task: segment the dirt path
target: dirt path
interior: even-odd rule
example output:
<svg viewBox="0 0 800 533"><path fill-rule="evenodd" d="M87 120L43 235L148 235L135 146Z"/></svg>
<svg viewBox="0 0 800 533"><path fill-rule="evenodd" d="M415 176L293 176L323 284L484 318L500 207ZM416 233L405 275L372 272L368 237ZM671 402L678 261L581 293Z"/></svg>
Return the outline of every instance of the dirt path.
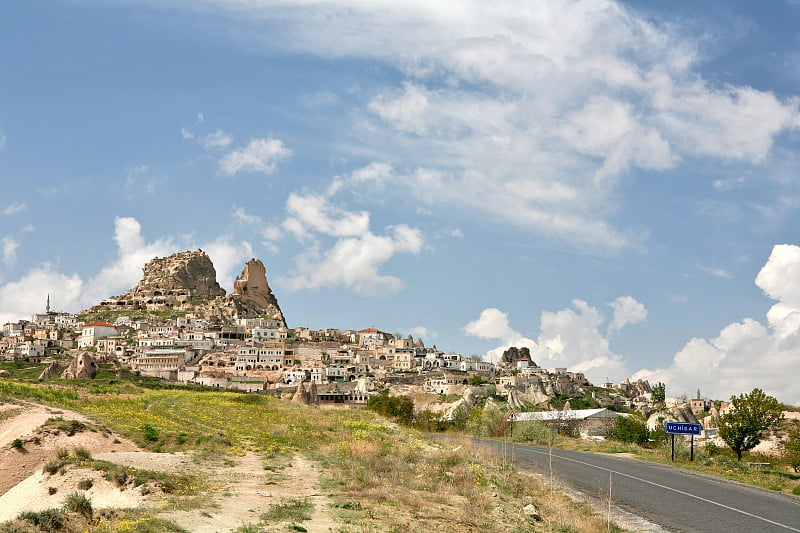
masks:
<svg viewBox="0 0 800 533"><path fill-rule="evenodd" d="M311 462L297 455L285 468L274 471L266 471L261 457L254 453L248 453L242 457L234 459L236 465L216 467L209 472L212 478L224 485L213 499L216 506L208 509L172 512L164 516L195 533L219 533L232 531L240 526L259 523L261 515L269 510L272 505L280 504L287 500L305 500L313 503L312 519L301 523L309 533L326 533L336 530L337 524L328 513L330 500L319 490L319 472Z"/></svg>

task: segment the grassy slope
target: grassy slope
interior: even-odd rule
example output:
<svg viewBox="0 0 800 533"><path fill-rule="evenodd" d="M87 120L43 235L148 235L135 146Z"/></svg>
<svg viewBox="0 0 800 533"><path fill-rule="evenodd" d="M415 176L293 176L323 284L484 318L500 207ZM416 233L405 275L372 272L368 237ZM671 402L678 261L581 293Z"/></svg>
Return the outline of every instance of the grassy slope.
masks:
<svg viewBox="0 0 800 533"><path fill-rule="evenodd" d="M66 385L61 382L38 383L0 380L0 396L31 399L87 413L99 423L155 451L194 451L201 458L214 459L251 450L261 453L270 465L290 462L292 454L302 454L324 466L323 486L335 503L330 511L341 524L340 531L608 531L607 521L528 476L521 475L493 456L465 445L456 451L433 444L420 433L391 424L372 413L361 410L320 409L298 406L269 397L228 392L145 388L153 383L137 383L131 375L114 376ZM522 511L529 503L537 507L541 517L535 521ZM106 531L108 519L102 529L91 522L81 523L87 531ZM255 524L241 531L260 531L266 524Z"/></svg>

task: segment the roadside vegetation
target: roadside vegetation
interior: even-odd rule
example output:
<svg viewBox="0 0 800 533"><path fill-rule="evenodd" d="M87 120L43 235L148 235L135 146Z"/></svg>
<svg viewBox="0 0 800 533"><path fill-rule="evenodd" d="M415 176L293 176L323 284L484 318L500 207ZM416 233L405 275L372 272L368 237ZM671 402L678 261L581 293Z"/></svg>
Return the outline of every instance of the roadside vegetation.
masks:
<svg viewBox="0 0 800 533"><path fill-rule="evenodd" d="M464 444L438 444L427 439L422 432L393 421L396 409L408 416L406 405L385 400L383 416L365 409L323 409L298 406L271 396L178 387L161 389L128 373L105 370L102 377L75 383L4 380L0 384L0 397L28 399L84 413L92 419L92 425L56 418L47 421L50 428L62 431L108 431L131 439L144 448L157 452L187 452L198 461L222 463L250 452L259 453L271 470L286 469L295 455L301 455L322 466L322 487L332 504L323 510L341 524L338 533L365 531L566 531L585 532L620 531L609 520L531 477L520 473L489 452ZM48 476L58 476L66 469L101 470L104 478L130 490L151 490L170 494L166 509L108 511L95 508L84 491L91 489L90 476L78 476L81 485L67 507L20 515L15 521L0 525L0 532L72 531L180 531L179 527L157 516L162 510L195 508L202 514L224 490L208 479L132 469L93 459L86 449L61 450L44 466ZM311 502L291 499L257 509L256 521L242 526L240 531L305 531Z"/></svg>

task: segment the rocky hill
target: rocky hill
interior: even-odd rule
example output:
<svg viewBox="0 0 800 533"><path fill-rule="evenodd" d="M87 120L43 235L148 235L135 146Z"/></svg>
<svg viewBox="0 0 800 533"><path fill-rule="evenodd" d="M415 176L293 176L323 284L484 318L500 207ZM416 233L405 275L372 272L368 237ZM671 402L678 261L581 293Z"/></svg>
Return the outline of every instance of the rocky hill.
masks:
<svg viewBox="0 0 800 533"><path fill-rule="evenodd" d="M233 293L229 296L217 281L215 268L211 260L203 250L179 252L167 257L156 257L143 266L143 278L135 287L118 296L109 298L84 313L92 315L101 315L113 312L140 311L165 311L180 312L223 322L238 318L268 316L286 325L280 306L266 279L266 270L261 260L251 259L246 263L241 275L235 281Z"/></svg>

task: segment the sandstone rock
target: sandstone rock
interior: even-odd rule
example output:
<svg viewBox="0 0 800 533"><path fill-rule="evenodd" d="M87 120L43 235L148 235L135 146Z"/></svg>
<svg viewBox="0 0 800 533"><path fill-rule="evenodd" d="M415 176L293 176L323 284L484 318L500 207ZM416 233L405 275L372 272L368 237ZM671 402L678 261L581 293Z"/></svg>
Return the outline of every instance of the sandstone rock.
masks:
<svg viewBox="0 0 800 533"><path fill-rule="evenodd" d="M241 275L235 279L232 299L237 305L240 316L254 317L265 314L281 322L285 326L285 321L277 301L267 282L266 275L266 270L262 262L257 259L250 259L245 265Z"/></svg>
<svg viewBox="0 0 800 533"><path fill-rule="evenodd" d="M532 504L527 504L529 505L524 506L522 510L523 513L533 520L541 520L541 515L536 507Z"/></svg>
<svg viewBox="0 0 800 533"><path fill-rule="evenodd" d="M88 353L81 353L76 356L62 373L61 376L62 379L85 379L92 378L96 373L98 369L97 364L92 356Z"/></svg>
<svg viewBox="0 0 800 533"><path fill-rule="evenodd" d="M0 378L6 378L10 377L10 373L6 370L0 370Z"/></svg>
<svg viewBox="0 0 800 533"><path fill-rule="evenodd" d="M48 379L54 376L58 373L60 369L59 365L57 361L53 361L43 370L39 377L39 380L43 380Z"/></svg>

